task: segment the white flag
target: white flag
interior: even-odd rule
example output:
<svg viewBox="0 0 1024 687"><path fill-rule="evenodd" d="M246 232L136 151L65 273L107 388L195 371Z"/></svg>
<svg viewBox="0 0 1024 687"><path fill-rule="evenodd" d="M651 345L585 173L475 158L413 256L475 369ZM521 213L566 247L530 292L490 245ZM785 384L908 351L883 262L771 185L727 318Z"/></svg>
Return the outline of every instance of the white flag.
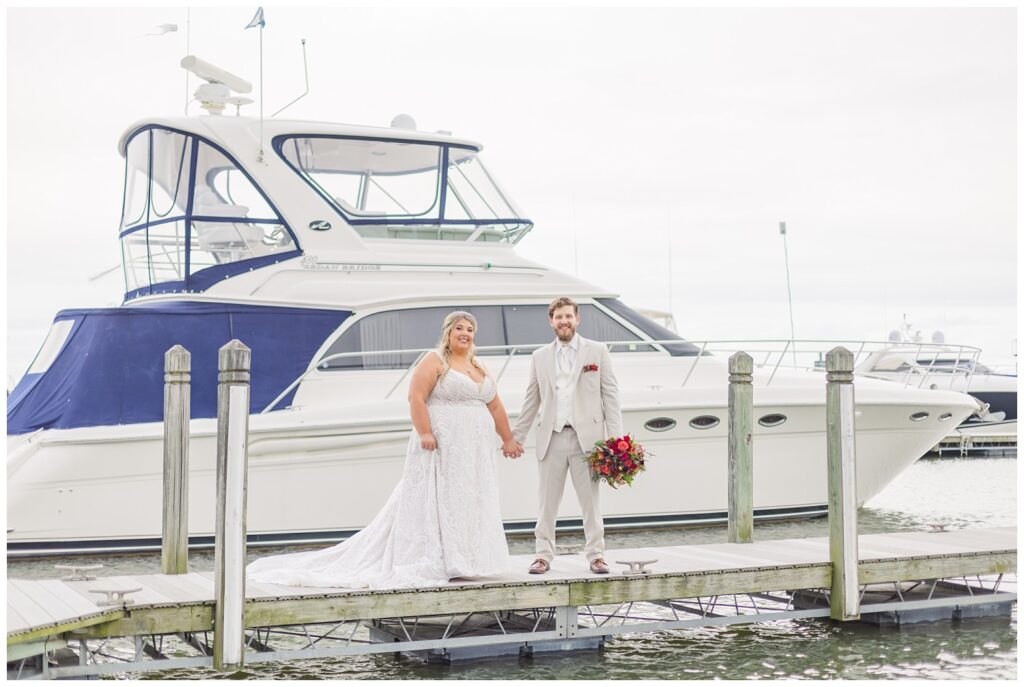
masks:
<svg viewBox="0 0 1024 687"><path fill-rule="evenodd" d="M245 28L246 29L257 27L263 28L265 25L264 12L262 7L259 7L256 13L253 18L250 22Z"/></svg>

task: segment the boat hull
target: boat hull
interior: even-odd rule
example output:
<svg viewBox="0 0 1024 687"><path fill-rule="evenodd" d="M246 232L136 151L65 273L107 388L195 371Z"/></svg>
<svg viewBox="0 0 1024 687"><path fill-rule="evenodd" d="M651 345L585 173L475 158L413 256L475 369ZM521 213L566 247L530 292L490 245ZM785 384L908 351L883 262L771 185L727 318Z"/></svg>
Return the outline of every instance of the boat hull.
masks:
<svg viewBox="0 0 1024 687"><path fill-rule="evenodd" d="M141 425L42 432L8 452L8 556L31 556L159 549L162 512L162 427L158 422ZM395 417L370 424L318 423L301 412L285 411L251 417L248 475L247 531L252 545L328 542L340 540L368 524L400 479L411 431L407 418ZM633 434L651 453L647 469L630 488L601 489L601 508L608 528L723 523L727 514L727 426L725 405L668 405L653 403L625 408L625 426L642 428ZM826 511L827 470L824 405L775 404L755 408L755 418L768 411L788 416L782 427L754 427L754 504L756 520L823 515ZM876 495L974 407L966 395L926 393L918 405L931 415L925 422L912 422L888 403L857 403L857 500L859 504ZM189 530L191 546L212 546L216 503L216 428L213 420L192 421L189 480ZM515 460L501 458L496 438L494 459L498 465L503 518L508 532L531 532L536 517L538 482L532 436L525 457ZM580 512L572 488L567 488L558 514L561 531L580 530ZM708 413L724 420L706 431L692 428L687 420ZM676 427L659 433L643 427L654 416L677 419Z"/></svg>

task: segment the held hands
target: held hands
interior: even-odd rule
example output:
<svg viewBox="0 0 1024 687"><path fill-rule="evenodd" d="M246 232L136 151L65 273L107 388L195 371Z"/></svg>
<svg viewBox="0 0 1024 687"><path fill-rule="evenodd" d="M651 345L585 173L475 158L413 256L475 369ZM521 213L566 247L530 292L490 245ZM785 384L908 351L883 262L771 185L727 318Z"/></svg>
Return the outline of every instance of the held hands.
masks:
<svg viewBox="0 0 1024 687"><path fill-rule="evenodd" d="M523 455L524 451L522 444L510 438L510 439L503 441L502 450L503 457L515 459Z"/></svg>
<svg viewBox="0 0 1024 687"><path fill-rule="evenodd" d="M432 433L426 433L419 436L421 448L427 451L433 451L437 449L437 443L436 439Z"/></svg>

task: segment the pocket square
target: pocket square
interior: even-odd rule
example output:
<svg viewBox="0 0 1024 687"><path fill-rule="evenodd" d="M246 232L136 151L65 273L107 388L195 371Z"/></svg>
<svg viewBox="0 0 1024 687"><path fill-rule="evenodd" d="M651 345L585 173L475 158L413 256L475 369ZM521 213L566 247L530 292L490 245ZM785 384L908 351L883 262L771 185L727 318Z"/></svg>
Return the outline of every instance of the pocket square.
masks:
<svg viewBox="0 0 1024 687"><path fill-rule="evenodd" d="M588 364L583 367L583 371L586 372L591 372L598 371L598 365L594 364Z"/></svg>

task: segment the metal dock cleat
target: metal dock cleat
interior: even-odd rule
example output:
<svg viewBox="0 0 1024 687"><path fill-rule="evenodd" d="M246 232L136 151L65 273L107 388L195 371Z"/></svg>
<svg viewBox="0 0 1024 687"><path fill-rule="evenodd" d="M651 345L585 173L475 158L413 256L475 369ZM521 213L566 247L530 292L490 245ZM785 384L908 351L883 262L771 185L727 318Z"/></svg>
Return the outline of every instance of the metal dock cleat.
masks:
<svg viewBox="0 0 1024 687"><path fill-rule="evenodd" d="M71 571L71 575L60 578L63 581L88 581L97 579L95 575L90 575L89 572L103 568L102 564L85 565L77 564L55 564L54 568L60 570L67 570Z"/></svg>
<svg viewBox="0 0 1024 687"><path fill-rule="evenodd" d="M626 561L616 561L617 564L624 565L628 565L629 569L623 572L624 575L640 575L649 574L653 571L646 569L645 565L656 563L659 559L652 559L650 560Z"/></svg>
<svg viewBox="0 0 1024 687"><path fill-rule="evenodd" d="M948 532L949 523L936 522L934 523L926 523L932 532Z"/></svg>
<svg viewBox="0 0 1024 687"><path fill-rule="evenodd" d="M105 599L97 602L96 606L105 606L120 605L123 603L133 603L133 600L125 595L135 592L141 591L143 587L137 587L133 588L113 589L89 589L89 593L102 593L106 595Z"/></svg>

